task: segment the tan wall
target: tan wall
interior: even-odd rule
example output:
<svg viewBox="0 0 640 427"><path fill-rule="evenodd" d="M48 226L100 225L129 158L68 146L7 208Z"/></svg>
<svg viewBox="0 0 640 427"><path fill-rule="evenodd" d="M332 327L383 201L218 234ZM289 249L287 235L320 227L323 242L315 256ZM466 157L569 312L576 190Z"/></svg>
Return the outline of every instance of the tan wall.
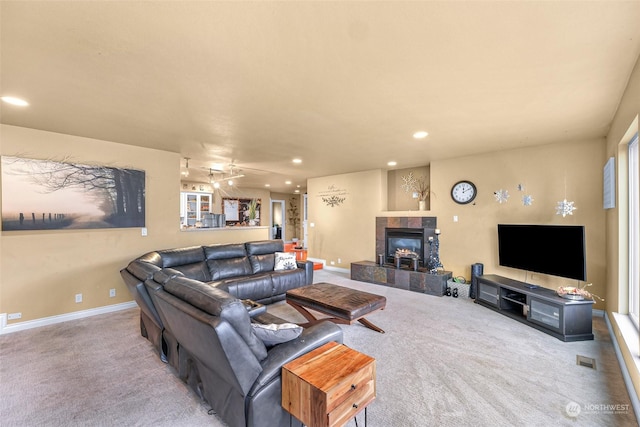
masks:
<svg viewBox="0 0 640 427"><path fill-rule="evenodd" d="M60 160L69 156L71 161L89 164L100 164L146 170L146 224L148 236L142 237L140 228L17 232L2 232L0 239L0 313L23 313L19 322L104 306L132 300L119 274L119 270L135 257L151 250L192 245L267 239L269 228L183 232L179 231L179 208L180 154L135 147L103 141L3 125L0 127L1 155ZM83 302L76 305L74 297L78 293L83 293ZM118 294L114 299L108 297L110 288L115 288Z"/></svg>
<svg viewBox="0 0 640 427"><path fill-rule="evenodd" d="M623 335L621 329L612 313L628 314L628 281L626 277L628 264L626 260L627 254L627 246L625 242L628 235L626 227L627 191L626 180L622 179L617 181L616 208L608 211L606 218L607 251L606 256L608 266L606 279L607 283L607 313L616 337L621 341ZM625 146L629 141L631 136L638 131L638 117L640 113L640 57L639 57L626 88L611 126L606 143L606 158L614 156L616 160L616 169L619 178L621 170L626 177L626 165ZM640 370L636 362L640 349L636 348L631 348L623 340L620 347L636 391L640 396Z"/></svg>
<svg viewBox="0 0 640 427"><path fill-rule="evenodd" d="M387 178L388 203L386 209L393 211L407 211L418 210L419 206L418 199L414 199L411 192L406 191L401 187L404 183L403 177L407 177L411 173L413 173L413 177L417 179L424 176L427 183L430 183L430 166L402 169L388 171ZM429 209L429 197L426 202L427 209Z"/></svg>
<svg viewBox="0 0 640 427"><path fill-rule="evenodd" d="M422 213L415 211L376 211L376 205L384 206L380 193L387 188L383 181L386 171L373 171L313 179L308 182L310 214L309 221L316 225L310 228L309 256L323 259L337 267L349 268L350 262L375 259L375 216L436 216L442 233L440 258L446 270L452 271L455 276L470 278L470 264L483 262L486 273L496 273L519 280L525 280L523 271L498 266L496 225L502 223L578 224L586 226L588 277L594 293L604 297L606 288L605 275L605 212L602 207L602 168L604 164L604 139L574 143L563 143L439 161L431 163L431 209ZM451 186L462 178L475 182L479 193L473 204L460 206L452 201L450 195ZM330 187L346 191L344 206L330 207L322 202L321 195ZM568 284L567 280L537 273L528 276L528 280L549 288ZM577 207L574 215L563 217L556 214L556 204L565 197ZM495 201L494 190L507 189L510 197L507 203L500 204ZM532 206L524 206L520 198L525 194L531 194L534 200ZM518 192L518 184L524 185L525 191ZM597 301L596 308L604 309L603 303ZM454 215L458 217L458 222L453 221Z"/></svg>
<svg viewBox="0 0 640 427"><path fill-rule="evenodd" d="M346 174L310 179L307 184L308 192L308 216L309 228L308 257L326 260L328 265L340 268L349 268L351 262L363 260L373 260L375 256L375 218L381 210L382 202L387 196L386 172L381 170ZM326 203L331 197L344 198L343 202L333 207Z"/></svg>
<svg viewBox="0 0 640 427"><path fill-rule="evenodd" d="M437 196L432 198L431 211L438 219L438 225L441 230L441 260L447 270L453 271L454 275L470 279L470 265L477 262L483 263L485 273L495 273L518 280L525 280L525 271L498 266L497 253L497 223L553 224L586 225L587 279L594 284L589 290L605 298L605 233L604 224L605 212L602 207L602 168L604 164L604 140L563 143L512 150L473 156L431 163L431 176L433 191ZM477 185L478 195L471 205L459 205L453 202L450 196L451 186L461 179L469 179ZM564 285L576 285L576 281L535 273L529 273L526 280L552 289ZM569 201L574 201L576 209L573 215L564 217L556 214L556 204L565 198ZM509 197L507 202L501 204L496 201L494 193L500 189L508 191ZM526 194L533 196L532 206L524 206L522 198ZM604 309L604 303L597 302L595 308ZM518 191L518 184L524 185L524 191ZM454 214L458 216L458 222L453 221Z"/></svg>

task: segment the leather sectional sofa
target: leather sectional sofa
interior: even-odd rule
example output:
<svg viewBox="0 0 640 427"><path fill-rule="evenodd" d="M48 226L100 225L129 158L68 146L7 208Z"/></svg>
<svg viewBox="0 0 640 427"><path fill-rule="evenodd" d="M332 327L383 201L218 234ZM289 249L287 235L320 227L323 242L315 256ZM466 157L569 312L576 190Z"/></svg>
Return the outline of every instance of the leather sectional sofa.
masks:
<svg viewBox="0 0 640 427"><path fill-rule="evenodd" d="M281 369L284 364L330 341L342 342L342 330L332 323L322 322L306 329L294 340L267 347L255 333L251 323L281 323L285 321L255 309L246 300L267 304L284 299L287 290L313 283L313 263L297 261L297 269L274 271L276 252L284 251L281 239L234 244L225 244L154 251L137 258L120 272L124 280L141 310L140 323L141 333L153 343L163 360L169 363L180 377L231 427L289 426L292 421L281 405ZM292 425L301 425L294 419Z"/></svg>

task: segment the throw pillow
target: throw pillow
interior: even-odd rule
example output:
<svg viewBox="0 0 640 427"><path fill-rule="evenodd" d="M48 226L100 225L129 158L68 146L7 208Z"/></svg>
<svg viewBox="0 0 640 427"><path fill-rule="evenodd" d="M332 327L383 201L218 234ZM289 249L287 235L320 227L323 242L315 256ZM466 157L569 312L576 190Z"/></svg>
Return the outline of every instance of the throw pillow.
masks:
<svg viewBox="0 0 640 427"><path fill-rule="evenodd" d="M263 324L251 323L252 326L256 334L263 342L267 347L290 341L298 337L301 333L303 329L301 326L291 323L275 324Z"/></svg>
<svg viewBox="0 0 640 427"><path fill-rule="evenodd" d="M275 254L275 262L274 271L292 270L297 268L295 253L277 252Z"/></svg>

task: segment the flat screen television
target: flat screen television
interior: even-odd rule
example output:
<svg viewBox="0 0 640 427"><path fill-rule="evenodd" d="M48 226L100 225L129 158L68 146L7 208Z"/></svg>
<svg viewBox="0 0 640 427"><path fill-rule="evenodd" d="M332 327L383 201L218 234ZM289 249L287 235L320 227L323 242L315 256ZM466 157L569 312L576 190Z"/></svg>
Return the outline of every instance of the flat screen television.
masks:
<svg viewBox="0 0 640 427"><path fill-rule="evenodd" d="M586 281L586 255L585 232L584 226L566 225L534 225L512 224L498 224L499 265L509 267L583 281Z"/></svg>

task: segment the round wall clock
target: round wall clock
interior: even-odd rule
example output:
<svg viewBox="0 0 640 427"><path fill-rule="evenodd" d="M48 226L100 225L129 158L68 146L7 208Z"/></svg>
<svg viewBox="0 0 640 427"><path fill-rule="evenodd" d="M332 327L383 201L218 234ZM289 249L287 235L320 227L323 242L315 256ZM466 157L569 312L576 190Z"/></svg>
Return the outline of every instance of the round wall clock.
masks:
<svg viewBox="0 0 640 427"><path fill-rule="evenodd" d="M472 202L475 198L477 194L477 190L475 185L471 182L466 180L462 180L453 185L451 192L451 196L454 201L459 204L467 204Z"/></svg>

